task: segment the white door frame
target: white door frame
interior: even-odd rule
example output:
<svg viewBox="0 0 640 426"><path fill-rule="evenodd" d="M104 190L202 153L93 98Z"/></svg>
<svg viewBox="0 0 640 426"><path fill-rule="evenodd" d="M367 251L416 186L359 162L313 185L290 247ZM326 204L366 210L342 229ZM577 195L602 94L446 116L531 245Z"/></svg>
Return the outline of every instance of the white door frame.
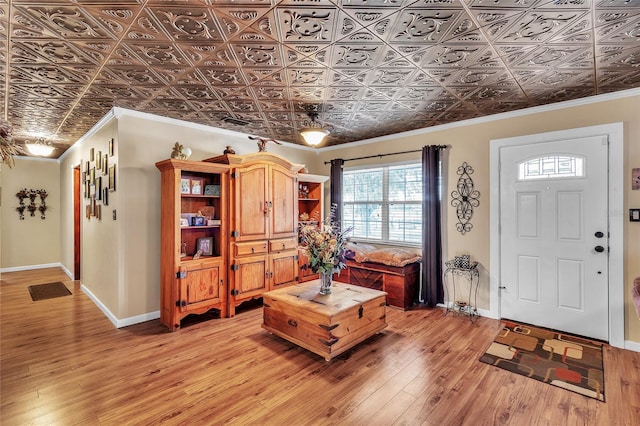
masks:
<svg viewBox="0 0 640 426"><path fill-rule="evenodd" d="M530 135L492 140L490 142L490 278L490 306L489 315L494 318L501 318L500 309L500 293L498 288L501 281L500 244L500 148L508 146L514 146L585 137L607 135L609 142L608 166L609 170L608 189L609 199L608 199L610 243L608 284L609 292L609 344L615 347L624 348L624 232L624 183L623 156L624 150L623 123L616 123Z"/></svg>

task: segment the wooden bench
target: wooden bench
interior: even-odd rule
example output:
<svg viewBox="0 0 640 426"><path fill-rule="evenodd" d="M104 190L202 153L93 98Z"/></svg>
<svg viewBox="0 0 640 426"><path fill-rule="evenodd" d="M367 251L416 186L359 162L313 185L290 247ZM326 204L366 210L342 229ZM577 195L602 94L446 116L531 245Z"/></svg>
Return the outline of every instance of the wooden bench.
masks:
<svg viewBox="0 0 640 426"><path fill-rule="evenodd" d="M358 262L351 260L346 260L347 267L340 272L340 275L334 275L334 281L342 282L383 291L387 293L387 305L405 310L412 306L417 290L420 274L420 263L411 263L401 267L390 266L379 263L369 262Z"/></svg>

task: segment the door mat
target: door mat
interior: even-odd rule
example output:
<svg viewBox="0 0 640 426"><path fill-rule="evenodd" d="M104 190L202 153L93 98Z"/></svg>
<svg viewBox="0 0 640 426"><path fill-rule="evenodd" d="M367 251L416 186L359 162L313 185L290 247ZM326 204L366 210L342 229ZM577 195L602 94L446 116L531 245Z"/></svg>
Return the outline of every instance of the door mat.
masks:
<svg viewBox="0 0 640 426"><path fill-rule="evenodd" d="M482 362L568 390L605 402L604 391L603 344L586 339L527 325L505 322L503 327L480 360Z"/></svg>
<svg viewBox="0 0 640 426"><path fill-rule="evenodd" d="M65 285L61 282L55 282L51 283L29 286L28 289L30 294L33 301L37 301L42 300L60 297L67 296L72 294Z"/></svg>

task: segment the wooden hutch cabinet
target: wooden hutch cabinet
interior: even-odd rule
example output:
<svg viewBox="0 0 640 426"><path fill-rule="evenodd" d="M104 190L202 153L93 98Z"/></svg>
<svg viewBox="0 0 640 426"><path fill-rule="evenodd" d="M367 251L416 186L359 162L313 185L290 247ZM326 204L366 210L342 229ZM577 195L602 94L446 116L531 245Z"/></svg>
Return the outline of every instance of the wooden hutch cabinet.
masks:
<svg viewBox="0 0 640 426"><path fill-rule="evenodd" d="M324 217L324 183L330 178L326 176L308 174L298 174L298 202L299 222L300 226L307 224L316 224L323 221ZM316 279L318 278L318 273L314 273L311 269L308 258L303 248L299 246L298 270L299 268L299 281L304 282Z"/></svg>
<svg viewBox="0 0 640 426"><path fill-rule="evenodd" d="M227 246L227 201L228 173L229 169L228 165L172 159L155 163L161 174L161 322L172 330L179 330L181 319L190 314L200 314L216 308L222 318L227 315L226 262ZM198 247L206 249L200 256L194 259ZM211 217L210 221L204 216L197 216L198 212Z"/></svg>
<svg viewBox="0 0 640 426"><path fill-rule="evenodd" d="M229 220L229 270L228 311L230 316L235 315L235 308L241 303L250 299L260 297L263 292L298 283L298 271L297 230L298 224L297 173L304 165L294 164L279 156L265 152L245 155L237 155L229 154L211 158L204 161L228 165L230 169L229 190L230 197Z"/></svg>

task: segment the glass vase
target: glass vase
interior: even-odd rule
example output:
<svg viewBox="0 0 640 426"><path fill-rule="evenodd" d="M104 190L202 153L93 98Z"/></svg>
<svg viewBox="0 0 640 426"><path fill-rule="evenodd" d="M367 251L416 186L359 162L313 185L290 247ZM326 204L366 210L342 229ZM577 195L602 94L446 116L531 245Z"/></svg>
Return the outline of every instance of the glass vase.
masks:
<svg viewBox="0 0 640 426"><path fill-rule="evenodd" d="M320 289L319 293L322 295L326 295L331 294L331 287L332 283L333 275L330 271L329 273L320 272L319 277L320 275Z"/></svg>

